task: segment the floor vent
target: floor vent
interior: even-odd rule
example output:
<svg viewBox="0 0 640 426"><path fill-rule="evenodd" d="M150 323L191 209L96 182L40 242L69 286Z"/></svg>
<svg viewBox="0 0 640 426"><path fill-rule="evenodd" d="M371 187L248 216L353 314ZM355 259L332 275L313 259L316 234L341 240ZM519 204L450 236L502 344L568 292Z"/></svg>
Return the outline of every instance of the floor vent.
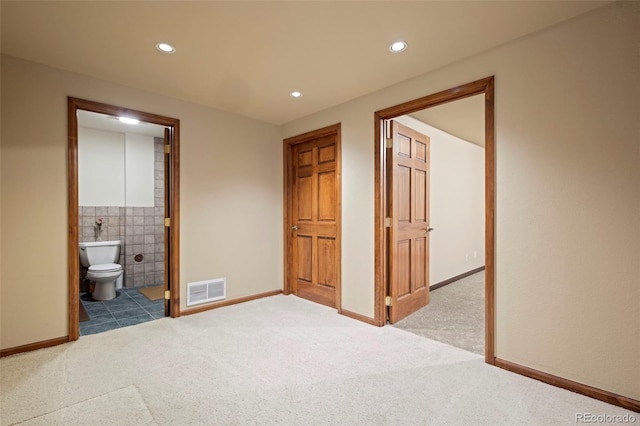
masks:
<svg viewBox="0 0 640 426"><path fill-rule="evenodd" d="M211 280L187 283L187 306L190 306L213 301L224 299L226 298L226 278L220 278Z"/></svg>

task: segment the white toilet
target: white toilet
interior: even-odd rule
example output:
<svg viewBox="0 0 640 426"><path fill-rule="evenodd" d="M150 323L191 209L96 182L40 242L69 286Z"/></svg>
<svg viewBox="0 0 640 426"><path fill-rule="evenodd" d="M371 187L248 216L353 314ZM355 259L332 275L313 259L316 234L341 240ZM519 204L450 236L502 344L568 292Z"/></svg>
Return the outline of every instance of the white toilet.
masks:
<svg viewBox="0 0 640 426"><path fill-rule="evenodd" d="M123 269L121 265L116 263L119 259L121 242L118 240L110 241L82 242L79 244L80 261L83 267L88 267L87 279L95 283L95 289L92 295L93 299L102 301L114 299L116 296L116 289L122 288L122 283Z"/></svg>

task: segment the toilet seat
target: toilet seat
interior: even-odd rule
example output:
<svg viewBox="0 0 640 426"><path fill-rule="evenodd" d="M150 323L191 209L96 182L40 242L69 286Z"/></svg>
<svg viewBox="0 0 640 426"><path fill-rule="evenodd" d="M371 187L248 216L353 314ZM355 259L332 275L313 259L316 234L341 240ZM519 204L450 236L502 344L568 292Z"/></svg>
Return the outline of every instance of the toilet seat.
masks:
<svg viewBox="0 0 640 426"><path fill-rule="evenodd" d="M109 264L105 264L93 265L88 268L88 272L104 273L121 271L122 269L122 265L118 264L110 263Z"/></svg>
<svg viewBox="0 0 640 426"><path fill-rule="evenodd" d="M104 264L94 265L89 267L86 275L89 280L98 282L99 281L108 281L113 280L115 285L115 281L123 272L122 265L110 263L111 264Z"/></svg>

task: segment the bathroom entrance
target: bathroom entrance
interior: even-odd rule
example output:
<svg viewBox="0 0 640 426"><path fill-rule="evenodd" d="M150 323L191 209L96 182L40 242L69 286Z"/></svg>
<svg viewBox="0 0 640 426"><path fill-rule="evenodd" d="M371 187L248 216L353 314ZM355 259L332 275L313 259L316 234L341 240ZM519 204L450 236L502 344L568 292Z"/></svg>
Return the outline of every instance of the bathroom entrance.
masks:
<svg viewBox="0 0 640 426"><path fill-rule="evenodd" d="M179 317L178 252L179 231L178 206L179 171L178 144L179 120L105 104L69 97L69 162L69 340L75 340L80 336L136 324L166 316Z"/></svg>

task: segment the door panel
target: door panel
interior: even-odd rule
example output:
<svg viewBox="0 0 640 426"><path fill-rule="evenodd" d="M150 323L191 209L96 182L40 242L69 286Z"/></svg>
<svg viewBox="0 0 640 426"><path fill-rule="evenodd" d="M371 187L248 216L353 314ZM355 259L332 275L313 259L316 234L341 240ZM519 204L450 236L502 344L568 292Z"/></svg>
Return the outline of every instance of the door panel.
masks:
<svg viewBox="0 0 640 426"><path fill-rule="evenodd" d="M415 247L412 259L413 264L415 265L414 269L415 273L415 286L414 290L421 290L427 286L428 278L425 274L428 270L428 265L426 265L428 253L427 238L416 238L414 241L414 247Z"/></svg>
<svg viewBox="0 0 640 426"><path fill-rule="evenodd" d="M321 147L318 149L319 157L319 163L333 162L335 159L335 147L334 145L330 145L328 146Z"/></svg>
<svg viewBox="0 0 640 426"><path fill-rule="evenodd" d="M399 165L397 171L397 201L398 209L397 216L399 222L411 222L411 168Z"/></svg>
<svg viewBox="0 0 640 426"><path fill-rule="evenodd" d="M331 238L318 238L318 284L331 287L335 287L335 268L336 270L335 261L335 239Z"/></svg>
<svg viewBox="0 0 640 426"><path fill-rule="evenodd" d="M304 166L311 165L312 163L312 151L310 150L305 150L307 151L302 151L298 153L298 165L300 166Z"/></svg>
<svg viewBox="0 0 640 426"><path fill-rule="evenodd" d="M299 220L312 220L312 185L313 183L311 177L300 177L298 181L298 187L297 185L298 193L298 216Z"/></svg>
<svg viewBox="0 0 640 426"><path fill-rule="evenodd" d="M391 227L389 231L389 294L391 298L391 305L389 309L389 321L394 323L428 304L429 298L429 237L428 233L429 207L429 138L409 128L392 121L391 126L393 141L388 157L390 205L388 210L391 218Z"/></svg>
<svg viewBox="0 0 640 426"><path fill-rule="evenodd" d="M428 200L426 199L427 193L427 177L426 172L419 170L415 171L415 208L416 206L415 220L418 222L425 223L427 218L427 206Z"/></svg>
<svg viewBox="0 0 640 426"><path fill-rule="evenodd" d="M411 244L410 240L397 241L397 276L398 296L401 297L411 293Z"/></svg>
<svg viewBox="0 0 640 426"><path fill-rule="evenodd" d="M294 138L284 142L291 145L288 149L286 169L288 176L286 182L287 205L290 219L286 225L290 233L286 238L291 251L287 258L287 281L292 292L301 297L333 307L338 307L340 280L340 237L339 233L340 205L339 132L330 132L317 137L306 137L298 143Z"/></svg>
<svg viewBox="0 0 640 426"><path fill-rule="evenodd" d="M319 196L318 205L318 221L335 221L336 204L335 201L335 172L326 172L318 175L318 192Z"/></svg>
<svg viewBox="0 0 640 426"><path fill-rule="evenodd" d="M312 266L313 252L312 237L308 236L299 236L297 240L298 256L298 266L297 273L298 271L297 279L303 281L312 282Z"/></svg>

